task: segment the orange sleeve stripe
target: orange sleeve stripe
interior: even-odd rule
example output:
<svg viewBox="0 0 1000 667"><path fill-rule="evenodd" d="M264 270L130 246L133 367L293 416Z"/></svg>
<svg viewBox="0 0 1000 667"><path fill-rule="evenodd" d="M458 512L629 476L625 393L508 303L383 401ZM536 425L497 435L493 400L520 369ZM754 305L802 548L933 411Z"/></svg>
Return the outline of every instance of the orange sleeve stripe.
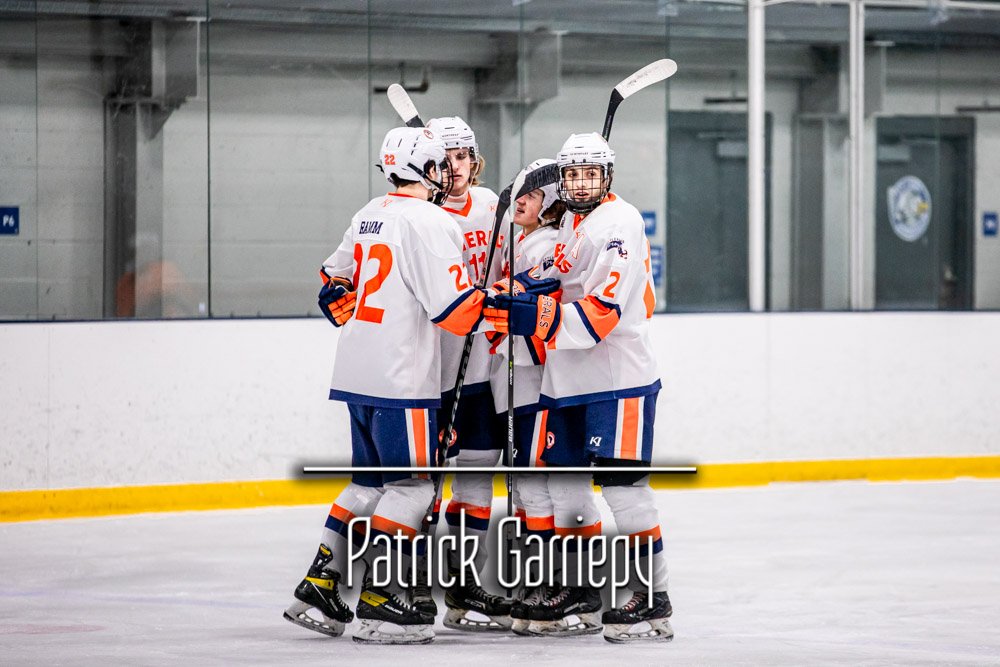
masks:
<svg viewBox="0 0 1000 667"><path fill-rule="evenodd" d="M650 319L653 315L655 311L656 301L655 293L650 283L647 281L643 298L646 309L646 318Z"/></svg>
<svg viewBox="0 0 1000 667"><path fill-rule="evenodd" d="M639 398L630 398L622 400L622 411L623 409L621 440L621 459L635 460L638 446Z"/></svg>
<svg viewBox="0 0 1000 667"><path fill-rule="evenodd" d="M522 508L518 508L515 512L515 517L523 522L526 518L526 513L524 509Z"/></svg>
<svg viewBox="0 0 1000 667"><path fill-rule="evenodd" d="M591 295L583 299L574 302L592 336L599 342L608 336L620 320L620 310L616 307L610 307L601 302L597 297Z"/></svg>
<svg viewBox="0 0 1000 667"><path fill-rule="evenodd" d="M590 537L600 535L602 527L601 522L599 521L591 525L576 527L565 527L555 526L555 531L557 535L564 536L573 536Z"/></svg>
<svg viewBox="0 0 1000 667"><path fill-rule="evenodd" d="M554 516L539 517L526 517L526 524L528 529L534 531L555 530L555 525Z"/></svg>
<svg viewBox="0 0 1000 667"><path fill-rule="evenodd" d="M432 320L438 326L456 335L464 335L472 331L482 316L483 304L485 297L483 292L477 289L471 289L462 295L439 315Z"/></svg>
<svg viewBox="0 0 1000 667"><path fill-rule="evenodd" d="M532 336L528 338L529 343L534 351L534 353L539 365L544 365L546 358L546 350L545 343L536 337Z"/></svg>
<svg viewBox="0 0 1000 667"><path fill-rule="evenodd" d="M371 525L372 529L391 535L402 534L411 539L417 535L418 529L398 523L384 517L378 515L374 515L371 520Z"/></svg>
<svg viewBox="0 0 1000 667"><path fill-rule="evenodd" d="M475 506L470 504L451 501L448 505L446 513L451 514L457 514L463 509L468 516L489 520L491 516L491 507Z"/></svg>

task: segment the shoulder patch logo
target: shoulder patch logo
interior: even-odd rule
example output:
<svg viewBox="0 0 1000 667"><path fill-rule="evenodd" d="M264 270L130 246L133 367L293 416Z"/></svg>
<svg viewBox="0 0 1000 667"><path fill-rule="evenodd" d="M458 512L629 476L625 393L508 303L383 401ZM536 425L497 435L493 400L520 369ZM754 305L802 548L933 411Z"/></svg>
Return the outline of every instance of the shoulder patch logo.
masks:
<svg viewBox="0 0 1000 667"><path fill-rule="evenodd" d="M605 249L609 251L613 249L617 250L619 256L623 259L628 259L628 251L625 249L623 240L619 238L612 238Z"/></svg>

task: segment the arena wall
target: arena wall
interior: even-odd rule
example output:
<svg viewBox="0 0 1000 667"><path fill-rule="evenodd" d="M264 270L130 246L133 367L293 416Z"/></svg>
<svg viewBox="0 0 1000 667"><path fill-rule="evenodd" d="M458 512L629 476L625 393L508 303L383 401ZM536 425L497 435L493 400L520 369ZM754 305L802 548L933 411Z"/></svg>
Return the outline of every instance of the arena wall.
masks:
<svg viewBox="0 0 1000 667"><path fill-rule="evenodd" d="M0 324L0 396L5 422L0 443L0 519L120 511L305 502L323 496L329 489L293 482L303 463L348 464L350 459L349 430L345 406L325 400L338 333L323 319ZM701 465L696 485L720 486L800 479L874 478L948 478L963 474L1000 476L1000 420L995 391L1000 372L1000 313L656 315L651 327L664 385L659 397L656 430L656 463ZM114 490L124 488L143 501L129 501ZM150 495L147 489L161 485L170 492Z"/></svg>

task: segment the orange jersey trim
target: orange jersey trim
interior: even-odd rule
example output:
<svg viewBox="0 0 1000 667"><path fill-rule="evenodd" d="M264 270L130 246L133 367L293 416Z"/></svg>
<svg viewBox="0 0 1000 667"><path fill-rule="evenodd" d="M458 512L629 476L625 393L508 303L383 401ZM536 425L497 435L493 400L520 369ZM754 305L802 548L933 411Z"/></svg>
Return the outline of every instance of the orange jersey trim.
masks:
<svg viewBox="0 0 1000 667"><path fill-rule="evenodd" d="M466 335L476 326L482 314L485 297L484 293L477 289L471 289L463 300L449 307L446 311L446 316L439 320L435 318L434 323L438 326L455 335Z"/></svg>
<svg viewBox="0 0 1000 667"><path fill-rule="evenodd" d="M471 193L467 193L466 198L466 203L462 209L455 209L444 206L440 207L445 211L464 217L467 217L471 211L472 207L472 198Z"/></svg>
<svg viewBox="0 0 1000 667"><path fill-rule="evenodd" d="M574 214L573 229L576 230L578 226L586 217L589 213L585 214ZM609 192L601 201L598 205L608 202L616 201L617 197L614 193Z"/></svg>
<svg viewBox="0 0 1000 667"><path fill-rule="evenodd" d="M587 323L600 340L604 340L616 326L620 320L619 312L615 309L608 307L599 301L596 296L591 295L576 302Z"/></svg>

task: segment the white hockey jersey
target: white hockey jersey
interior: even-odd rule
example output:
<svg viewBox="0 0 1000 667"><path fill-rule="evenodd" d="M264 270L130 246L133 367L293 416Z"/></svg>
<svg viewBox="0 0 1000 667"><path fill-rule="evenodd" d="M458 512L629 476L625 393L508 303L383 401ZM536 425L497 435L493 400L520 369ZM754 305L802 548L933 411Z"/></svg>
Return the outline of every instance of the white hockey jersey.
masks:
<svg viewBox="0 0 1000 667"><path fill-rule="evenodd" d="M514 397L515 413L537 411L546 354L544 346L535 338L515 336L514 341L515 374L514 379ZM527 236L522 232L517 235L515 242L514 276L538 265L544 270L553 265L557 228L552 225L538 228ZM505 337L492 357L490 379L496 411L500 413L507 411L508 387L508 365L507 361L508 343ZM503 243L503 275L507 276L508 245Z"/></svg>
<svg viewBox="0 0 1000 667"><path fill-rule="evenodd" d="M649 322L656 304L650 267L650 252L642 218L637 209L612 193L602 203L586 217L567 213L557 234L553 266L542 275L560 279L563 292L560 324L555 335L548 343L540 401L543 407L551 408L647 395L659 390L660 386L656 361L649 337Z"/></svg>
<svg viewBox="0 0 1000 667"><path fill-rule="evenodd" d="M402 194L389 194L372 200L353 217L338 249L322 264L326 275L350 278L358 291L354 316L342 327L336 353L330 399L380 407L436 407L440 406L441 337L463 335L474 328L481 317L483 293L474 289L463 260L461 231L448 215L429 202Z"/></svg>
<svg viewBox="0 0 1000 667"><path fill-rule="evenodd" d="M487 188L470 187L464 202L447 201L442 208L458 223L462 236L462 252L472 283L478 282L487 270L486 263L498 199L497 195ZM489 391L490 354L488 342L481 336L475 336L462 389L463 396ZM442 365L441 370L441 392L446 393L454 389L464 345L465 337L442 333L441 338ZM485 283L488 288L500 275L500 258L494 255L494 264Z"/></svg>

